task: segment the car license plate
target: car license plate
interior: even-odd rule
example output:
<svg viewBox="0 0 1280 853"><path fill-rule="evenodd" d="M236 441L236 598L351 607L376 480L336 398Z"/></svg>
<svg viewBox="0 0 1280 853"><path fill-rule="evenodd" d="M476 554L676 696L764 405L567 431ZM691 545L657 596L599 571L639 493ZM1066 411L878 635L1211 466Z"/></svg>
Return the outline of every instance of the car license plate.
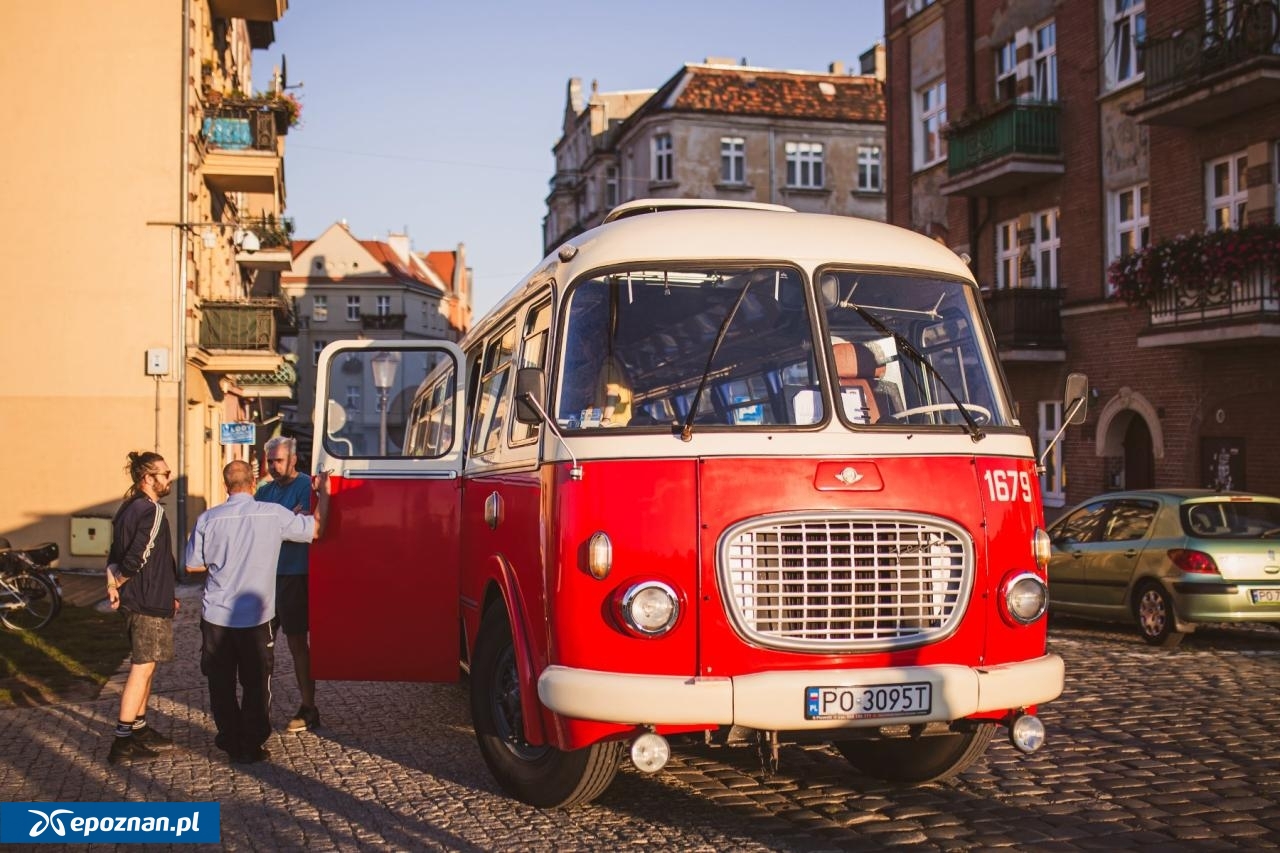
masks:
<svg viewBox="0 0 1280 853"><path fill-rule="evenodd" d="M1251 599L1254 604L1261 604L1280 605L1280 588L1270 588L1266 589L1254 589L1250 591Z"/></svg>
<svg viewBox="0 0 1280 853"><path fill-rule="evenodd" d="M913 682L859 686L818 686L805 688L805 718L809 720L846 720L883 717L923 716L931 713L931 682Z"/></svg>

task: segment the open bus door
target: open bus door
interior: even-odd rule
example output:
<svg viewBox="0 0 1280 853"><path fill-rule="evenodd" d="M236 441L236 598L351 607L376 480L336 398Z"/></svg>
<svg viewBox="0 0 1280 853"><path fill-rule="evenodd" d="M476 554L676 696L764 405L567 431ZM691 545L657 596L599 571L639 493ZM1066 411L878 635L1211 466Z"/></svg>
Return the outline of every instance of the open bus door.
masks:
<svg viewBox="0 0 1280 853"><path fill-rule="evenodd" d="M324 349L318 362L312 471L330 471L331 505L322 534L310 549L310 640L313 677L334 680L451 681L459 677L459 524L464 374L462 350L447 341L337 341Z"/></svg>

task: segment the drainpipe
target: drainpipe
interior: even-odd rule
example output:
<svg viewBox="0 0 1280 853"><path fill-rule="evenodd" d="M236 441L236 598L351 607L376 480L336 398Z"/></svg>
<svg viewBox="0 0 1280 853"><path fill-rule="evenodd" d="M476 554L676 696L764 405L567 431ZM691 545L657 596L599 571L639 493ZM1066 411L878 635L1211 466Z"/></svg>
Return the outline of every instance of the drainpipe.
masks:
<svg viewBox="0 0 1280 853"><path fill-rule="evenodd" d="M189 244L190 236L187 228L177 227L179 250L178 275L176 302L178 335L175 361L178 369L177 403L177 517L177 548L180 556L185 545L187 530L187 505L188 487L186 418L187 396L187 287ZM181 223L186 221L190 186L189 112L191 107L190 94L190 54L191 0L183 0L182 16L180 149L180 197L176 220Z"/></svg>
<svg viewBox="0 0 1280 853"><path fill-rule="evenodd" d="M769 203L776 203L775 188L775 132L773 127L770 127L768 139L768 157Z"/></svg>
<svg viewBox="0 0 1280 853"><path fill-rule="evenodd" d="M965 0L965 24L967 56L966 63L966 105L970 107L975 105L977 96L976 73L976 64L973 58L973 47L976 32L974 0ZM984 223L978 223L978 197L970 196L967 200L967 223L971 274L977 279L980 268L979 234ZM990 214L990 201L988 201L988 218Z"/></svg>

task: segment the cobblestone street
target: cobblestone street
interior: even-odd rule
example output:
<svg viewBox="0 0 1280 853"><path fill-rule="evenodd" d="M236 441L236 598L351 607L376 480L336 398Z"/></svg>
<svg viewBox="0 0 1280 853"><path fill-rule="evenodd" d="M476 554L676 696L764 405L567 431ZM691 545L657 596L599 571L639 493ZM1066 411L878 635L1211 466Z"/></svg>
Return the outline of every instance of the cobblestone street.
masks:
<svg viewBox="0 0 1280 853"><path fill-rule="evenodd" d="M0 712L0 798L6 801L193 800L220 802L223 846L240 850L302 849L597 850L644 846L683 850L849 850L908 844L939 850L1152 848L1201 850L1280 846L1280 712L1274 699L1274 678L1280 663L1280 632L1269 629L1201 629L1172 654L1146 648L1133 631L1079 622L1053 622L1050 646L1068 661L1067 691L1042 711L1050 742L1036 757L1022 758L1005 741L994 742L985 759L952 784L897 791L857 776L837 753L827 748L784 747L779 774L764 776L753 750L682 749L664 772L648 778L627 767L595 804L570 811L538 811L501 795L480 759L470 727L464 686L324 682L319 693L324 726L313 733L272 735L269 764L230 766L215 749L204 684L198 670L197 598L179 616L179 661L160 670L152 717L181 746L171 757L129 768L112 768L105 762L118 695L111 684L96 701ZM287 653L279 653L274 710L278 729L297 704Z"/></svg>

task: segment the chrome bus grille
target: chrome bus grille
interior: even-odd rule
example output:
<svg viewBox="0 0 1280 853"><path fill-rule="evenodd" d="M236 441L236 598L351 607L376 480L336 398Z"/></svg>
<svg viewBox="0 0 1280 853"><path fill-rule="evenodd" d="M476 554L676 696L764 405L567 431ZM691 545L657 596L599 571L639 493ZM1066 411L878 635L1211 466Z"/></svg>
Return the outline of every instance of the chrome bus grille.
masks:
<svg viewBox="0 0 1280 853"><path fill-rule="evenodd" d="M720 540L718 572L735 627L747 638L763 646L806 651L869 651L921 645L950 635L964 614L973 581L973 543L964 529L948 521L926 515L850 512L821 515L785 515L753 519L730 528Z"/></svg>

